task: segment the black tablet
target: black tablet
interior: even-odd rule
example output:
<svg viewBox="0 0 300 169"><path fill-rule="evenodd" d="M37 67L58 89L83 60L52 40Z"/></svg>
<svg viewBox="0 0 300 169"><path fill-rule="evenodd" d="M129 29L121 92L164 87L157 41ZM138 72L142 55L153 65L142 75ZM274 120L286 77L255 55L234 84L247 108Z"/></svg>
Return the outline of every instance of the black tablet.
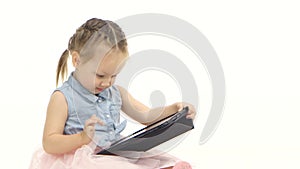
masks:
<svg viewBox="0 0 300 169"><path fill-rule="evenodd" d="M190 130L194 128L192 119L187 119L186 116L188 112L188 107L184 107L181 111L179 111L174 114L167 117L157 122L139 130L115 142L111 144L109 148L101 150L97 155L120 155L125 154L128 152L145 152L158 145L169 140Z"/></svg>

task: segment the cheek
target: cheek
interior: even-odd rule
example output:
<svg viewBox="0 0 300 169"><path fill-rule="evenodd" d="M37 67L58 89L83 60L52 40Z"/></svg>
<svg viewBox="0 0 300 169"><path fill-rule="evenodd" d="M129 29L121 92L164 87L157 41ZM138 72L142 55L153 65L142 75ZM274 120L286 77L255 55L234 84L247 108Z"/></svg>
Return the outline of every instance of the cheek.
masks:
<svg viewBox="0 0 300 169"><path fill-rule="evenodd" d="M99 85L101 82L101 80L97 78L94 78L93 84L96 86L100 86Z"/></svg>
<svg viewBox="0 0 300 169"><path fill-rule="evenodd" d="M96 79L92 76L86 76L84 82L85 86L89 89L94 89L95 87L95 83Z"/></svg>

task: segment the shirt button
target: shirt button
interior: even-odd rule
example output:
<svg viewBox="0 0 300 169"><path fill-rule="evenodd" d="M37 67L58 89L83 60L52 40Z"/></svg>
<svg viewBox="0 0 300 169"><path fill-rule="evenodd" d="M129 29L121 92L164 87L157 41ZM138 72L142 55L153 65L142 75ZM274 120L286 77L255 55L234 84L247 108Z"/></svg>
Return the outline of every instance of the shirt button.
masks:
<svg viewBox="0 0 300 169"><path fill-rule="evenodd" d="M111 116L107 114L106 117L110 117Z"/></svg>

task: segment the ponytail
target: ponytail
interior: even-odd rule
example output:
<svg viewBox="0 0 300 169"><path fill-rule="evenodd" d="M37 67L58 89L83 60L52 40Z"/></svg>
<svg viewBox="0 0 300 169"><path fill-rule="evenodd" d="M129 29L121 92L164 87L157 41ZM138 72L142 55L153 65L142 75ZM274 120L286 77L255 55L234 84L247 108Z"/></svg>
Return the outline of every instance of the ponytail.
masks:
<svg viewBox="0 0 300 169"><path fill-rule="evenodd" d="M68 71L67 66L67 64L69 53L70 52L66 49L62 54L59 60L57 68L56 77L56 86L57 86L60 78L61 76L62 81L63 81Z"/></svg>

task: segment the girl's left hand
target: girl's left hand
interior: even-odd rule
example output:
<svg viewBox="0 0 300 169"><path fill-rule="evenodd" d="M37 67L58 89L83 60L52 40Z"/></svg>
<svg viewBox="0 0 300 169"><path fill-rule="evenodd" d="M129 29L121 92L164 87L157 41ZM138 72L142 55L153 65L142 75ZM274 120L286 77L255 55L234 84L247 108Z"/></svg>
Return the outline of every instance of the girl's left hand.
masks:
<svg viewBox="0 0 300 169"><path fill-rule="evenodd" d="M182 102L178 102L180 103L176 103L176 106L179 112L180 111L185 107L188 106L189 108L189 110L187 114L186 118L193 119L193 121L196 115L196 111L193 105L192 105L188 103Z"/></svg>

